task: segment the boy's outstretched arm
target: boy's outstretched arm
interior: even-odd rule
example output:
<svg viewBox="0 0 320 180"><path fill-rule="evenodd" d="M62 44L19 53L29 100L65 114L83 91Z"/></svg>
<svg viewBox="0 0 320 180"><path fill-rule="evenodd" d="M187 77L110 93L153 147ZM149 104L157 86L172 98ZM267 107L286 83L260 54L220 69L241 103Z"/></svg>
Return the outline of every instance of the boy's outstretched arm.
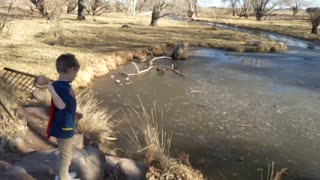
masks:
<svg viewBox="0 0 320 180"><path fill-rule="evenodd" d="M59 95L57 93L51 83L48 83L47 87L50 92L51 93L54 105L59 109L62 110L66 107L66 105Z"/></svg>

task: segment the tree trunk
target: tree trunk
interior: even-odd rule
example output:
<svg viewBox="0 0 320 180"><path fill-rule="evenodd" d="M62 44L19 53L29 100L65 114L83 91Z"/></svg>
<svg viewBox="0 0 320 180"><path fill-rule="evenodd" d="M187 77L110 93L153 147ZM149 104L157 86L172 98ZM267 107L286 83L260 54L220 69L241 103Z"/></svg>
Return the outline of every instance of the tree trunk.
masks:
<svg viewBox="0 0 320 180"><path fill-rule="evenodd" d="M233 11L233 16L236 16L236 12L234 8Z"/></svg>
<svg viewBox="0 0 320 180"><path fill-rule="evenodd" d="M31 1L36 7L40 12L41 13L43 17L47 17L48 15L48 14L45 8L45 1L43 0L31 0Z"/></svg>
<svg viewBox="0 0 320 180"><path fill-rule="evenodd" d="M319 23L313 23L312 26L311 34L318 34L317 28L318 30Z"/></svg>
<svg viewBox="0 0 320 180"><path fill-rule="evenodd" d="M160 17L161 11L160 7L159 5L155 5L153 8L152 14L152 18L151 21L150 26L157 26L158 24L158 20L159 20L161 16Z"/></svg>
<svg viewBox="0 0 320 180"><path fill-rule="evenodd" d="M293 16L294 18L297 14L299 10L296 8L291 9L293 10Z"/></svg>
<svg viewBox="0 0 320 180"><path fill-rule="evenodd" d="M194 10L195 12L195 17L199 16L198 15L197 4L197 0L195 2Z"/></svg>
<svg viewBox="0 0 320 180"><path fill-rule="evenodd" d="M85 20L85 13L86 9L85 4L85 0L78 0L78 20Z"/></svg>
<svg viewBox="0 0 320 180"><path fill-rule="evenodd" d="M132 0L133 2L132 11L132 15L135 16L136 14L136 8L137 0Z"/></svg>
<svg viewBox="0 0 320 180"><path fill-rule="evenodd" d="M196 0L189 0L189 9L187 13L187 15L190 19L194 19L197 15L197 14L196 10L197 12L196 5Z"/></svg>
<svg viewBox="0 0 320 180"><path fill-rule="evenodd" d="M256 19L257 21L261 21L261 20L263 16L261 13L256 13Z"/></svg>
<svg viewBox="0 0 320 180"><path fill-rule="evenodd" d="M94 1L91 7L93 17L94 15L95 17L97 10L99 1L98 3L98 0L94 0Z"/></svg>

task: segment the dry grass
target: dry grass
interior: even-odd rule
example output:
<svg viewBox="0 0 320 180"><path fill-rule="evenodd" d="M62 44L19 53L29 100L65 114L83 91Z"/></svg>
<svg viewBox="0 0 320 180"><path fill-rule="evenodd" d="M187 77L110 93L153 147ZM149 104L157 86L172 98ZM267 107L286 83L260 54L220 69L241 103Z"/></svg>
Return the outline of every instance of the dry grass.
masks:
<svg viewBox="0 0 320 180"><path fill-rule="evenodd" d="M83 118L77 121L76 125L77 129L80 134L84 134L85 138L85 144L89 144L93 145L97 147L104 152L109 154L113 153L108 147L110 140L114 140L113 135L113 128L114 124L110 120L114 113L105 108L102 107L98 101L94 98L94 92L88 89L78 91L77 98L76 96L78 102L77 107L77 111L83 113Z"/></svg>
<svg viewBox="0 0 320 180"><path fill-rule="evenodd" d="M198 20L202 20L227 24L235 25L250 28L267 31L271 32L275 32L281 34L287 35L313 41L320 41L320 36L318 35L311 34L311 24L305 20L294 20L296 19L288 20L274 20L260 21L256 21L254 17L251 17L247 19L243 18L234 17L229 15L222 15L217 18L209 17L202 17L198 18Z"/></svg>
<svg viewBox="0 0 320 180"><path fill-rule="evenodd" d="M159 180L190 179L195 179L200 180L204 178L201 172L192 168L189 162L184 164L182 160L181 161L170 157L170 153L171 137L170 133L166 133L162 125L163 123L163 114L159 115L159 112L157 112L156 107L152 108L150 112L146 110L142 103L141 104L142 111L140 112L133 110L129 111L138 119L138 123L133 127L132 125L132 131L129 136L131 140L134 151L134 154L138 154L138 157L142 157L149 167L146 178L152 180ZM127 117L128 121L130 119Z"/></svg>
<svg viewBox="0 0 320 180"><path fill-rule="evenodd" d="M1 81L0 82L0 99L4 104L7 108L13 117L15 119L12 119L8 113L4 110L2 106L0 106L0 152L2 152L6 150L14 150L15 144L13 143L13 139L18 137L24 135L27 129L27 125L25 121L18 119L14 114L14 109L19 106L18 105L18 100L13 93L13 90L8 87Z"/></svg>
<svg viewBox="0 0 320 180"><path fill-rule="evenodd" d="M285 174L286 168L283 168L279 171L275 171L274 164L273 160L272 162L268 164L268 168L267 170L266 177L265 179L268 180L281 180L283 174ZM265 174L264 176L264 170L262 169L258 169L261 173L261 180L264 180Z"/></svg>

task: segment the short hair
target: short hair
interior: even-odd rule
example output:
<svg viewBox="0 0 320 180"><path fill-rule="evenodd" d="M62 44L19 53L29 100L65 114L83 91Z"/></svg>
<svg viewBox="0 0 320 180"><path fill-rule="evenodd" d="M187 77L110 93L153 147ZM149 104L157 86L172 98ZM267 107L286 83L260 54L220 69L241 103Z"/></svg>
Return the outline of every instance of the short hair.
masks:
<svg viewBox="0 0 320 180"><path fill-rule="evenodd" d="M80 65L78 61L75 56L75 55L68 53L67 54L63 54L58 57L56 61L56 69L58 73L67 73L69 69L74 68L79 69L80 67Z"/></svg>

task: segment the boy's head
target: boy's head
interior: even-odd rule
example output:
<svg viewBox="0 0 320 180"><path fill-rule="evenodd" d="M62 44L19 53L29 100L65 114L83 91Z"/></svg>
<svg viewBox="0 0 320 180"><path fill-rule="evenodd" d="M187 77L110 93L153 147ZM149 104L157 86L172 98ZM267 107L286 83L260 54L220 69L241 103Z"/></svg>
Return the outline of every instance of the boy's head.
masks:
<svg viewBox="0 0 320 180"><path fill-rule="evenodd" d="M75 78L77 74L79 69L80 69L80 65L79 63L73 54L63 54L59 56L56 61L56 67L57 71L61 76L61 74L65 74L69 82L72 82Z"/></svg>

